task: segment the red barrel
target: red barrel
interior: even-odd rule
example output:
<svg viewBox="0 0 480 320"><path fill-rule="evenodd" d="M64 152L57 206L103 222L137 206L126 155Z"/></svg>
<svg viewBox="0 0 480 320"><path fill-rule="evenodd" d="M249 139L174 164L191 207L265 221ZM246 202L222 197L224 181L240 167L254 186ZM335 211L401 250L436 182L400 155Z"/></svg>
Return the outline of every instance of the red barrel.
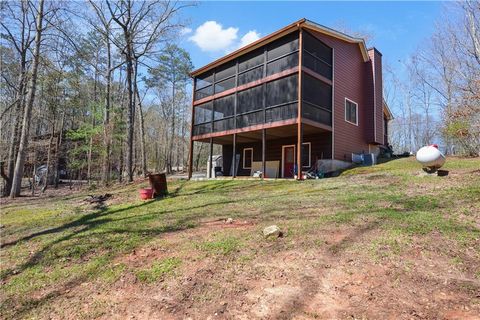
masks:
<svg viewBox="0 0 480 320"><path fill-rule="evenodd" d="M139 190L140 196L140 198L144 200L151 199L152 199L153 193L153 189L149 188L144 188Z"/></svg>

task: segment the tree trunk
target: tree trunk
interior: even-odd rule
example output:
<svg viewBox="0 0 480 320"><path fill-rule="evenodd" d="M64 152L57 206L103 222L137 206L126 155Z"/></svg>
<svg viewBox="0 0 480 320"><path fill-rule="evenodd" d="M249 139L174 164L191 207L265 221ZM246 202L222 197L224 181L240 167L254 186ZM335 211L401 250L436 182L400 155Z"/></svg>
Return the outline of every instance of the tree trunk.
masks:
<svg viewBox="0 0 480 320"><path fill-rule="evenodd" d="M142 106L137 86L136 90L139 119L140 138L141 146L141 167L144 178L145 177L147 176L146 152L145 142L144 121Z"/></svg>
<svg viewBox="0 0 480 320"><path fill-rule="evenodd" d="M58 188L59 180L59 175L60 177L59 171L60 151L61 146L64 127L65 118L66 114L64 110L62 117L60 128L57 139L55 149L55 160L54 181L54 188L56 189Z"/></svg>
<svg viewBox="0 0 480 320"><path fill-rule="evenodd" d="M20 195L24 166L28 145L28 139L31 115L35 98L36 85L40 55L41 38L42 34L44 0L39 0L39 4L38 13L36 19L36 25L35 46L33 56L32 71L30 87L26 107L25 105L24 115L22 123L22 128L15 167L10 197L14 198Z"/></svg>
<svg viewBox="0 0 480 320"><path fill-rule="evenodd" d="M133 50L130 36L129 32L125 26L124 28L124 32L126 44L125 55L127 68L126 72L127 80L128 102L127 111L127 144L126 165L126 169L128 176L128 182L133 182L133 149L134 129L135 107L134 102L133 81L132 77L134 72L133 63Z"/></svg>
<svg viewBox="0 0 480 320"><path fill-rule="evenodd" d="M175 134L175 88L176 84L173 80L172 87L172 99L171 120L171 133L170 142L168 150L168 169L167 173L173 173L172 167L173 165L173 155L174 144Z"/></svg>
<svg viewBox="0 0 480 320"><path fill-rule="evenodd" d="M108 34L109 31L107 30L106 42L107 48L107 64L106 85L106 89L104 117L104 129L103 127L105 153L103 158L102 181L104 185L108 185L110 178L110 159L111 139L110 116L110 105L111 83L111 72L112 74L111 65L111 46Z"/></svg>
<svg viewBox="0 0 480 320"><path fill-rule="evenodd" d="M46 171L44 176L45 180L44 183L45 183L42 189L42 194L47 189L49 181L50 170L51 154L52 146L55 133L55 117L54 115L52 127L51 136L49 140L47 154Z"/></svg>

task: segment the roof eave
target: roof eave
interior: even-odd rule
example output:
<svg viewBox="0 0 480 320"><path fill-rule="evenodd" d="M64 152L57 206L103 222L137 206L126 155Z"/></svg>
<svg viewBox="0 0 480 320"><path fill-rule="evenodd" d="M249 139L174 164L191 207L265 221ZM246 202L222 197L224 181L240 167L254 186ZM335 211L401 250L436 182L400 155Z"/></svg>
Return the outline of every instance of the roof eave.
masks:
<svg viewBox="0 0 480 320"><path fill-rule="evenodd" d="M353 37L341 32L308 20L301 26L311 29L315 31L320 32L345 41L351 43L357 43L361 51L364 62L368 61L370 60L367 48L364 39L360 38Z"/></svg>
<svg viewBox="0 0 480 320"><path fill-rule="evenodd" d="M273 41L284 35L302 27L308 29L322 33L345 41L351 43L358 43L364 62L369 61L370 60L364 39L352 37L348 35L319 24L313 22L304 18L303 18L295 22L260 39L212 62L191 72L189 76L193 77L207 71L224 63L234 59L239 56L245 54Z"/></svg>
<svg viewBox="0 0 480 320"><path fill-rule="evenodd" d="M386 101L384 99L383 102L383 108L385 113L386 111L387 117L388 120L393 120L394 118L393 114L390 109Z"/></svg>

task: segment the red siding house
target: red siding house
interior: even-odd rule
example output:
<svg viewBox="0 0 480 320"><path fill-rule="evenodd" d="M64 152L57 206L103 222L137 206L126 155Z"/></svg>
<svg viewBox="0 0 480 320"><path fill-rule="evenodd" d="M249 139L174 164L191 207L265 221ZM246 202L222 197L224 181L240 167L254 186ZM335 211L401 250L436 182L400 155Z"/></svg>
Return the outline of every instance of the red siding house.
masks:
<svg viewBox="0 0 480 320"><path fill-rule="evenodd" d="M222 172L224 176L250 175L256 168L268 177L303 177L301 173L307 171L320 159L333 159L351 161L352 153L378 153L379 147L386 144L388 121L392 118L382 94L382 54L375 48L367 49L363 39L352 37L308 20L302 19L255 42L192 72L193 80L192 127L190 148L189 177L192 173L193 146L197 141L210 143L210 151L214 143L222 146L223 165Z"/></svg>

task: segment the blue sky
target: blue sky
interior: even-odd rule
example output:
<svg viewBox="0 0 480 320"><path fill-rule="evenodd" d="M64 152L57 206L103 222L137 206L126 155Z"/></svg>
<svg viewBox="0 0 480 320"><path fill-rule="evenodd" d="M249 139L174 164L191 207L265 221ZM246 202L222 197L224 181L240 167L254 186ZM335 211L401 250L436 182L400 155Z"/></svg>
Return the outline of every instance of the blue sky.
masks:
<svg viewBox="0 0 480 320"><path fill-rule="evenodd" d="M318 23L331 27L345 26L349 29L361 32L366 31L373 34L372 44L383 53L384 58L394 69L399 60L405 60L433 31L435 21L439 16L443 3L437 2L317 2L223 2L206 1L199 2L198 6L186 9L182 14L191 21L182 38L179 42L191 55L195 68L200 67L220 57L244 44L266 35L304 17Z"/></svg>

